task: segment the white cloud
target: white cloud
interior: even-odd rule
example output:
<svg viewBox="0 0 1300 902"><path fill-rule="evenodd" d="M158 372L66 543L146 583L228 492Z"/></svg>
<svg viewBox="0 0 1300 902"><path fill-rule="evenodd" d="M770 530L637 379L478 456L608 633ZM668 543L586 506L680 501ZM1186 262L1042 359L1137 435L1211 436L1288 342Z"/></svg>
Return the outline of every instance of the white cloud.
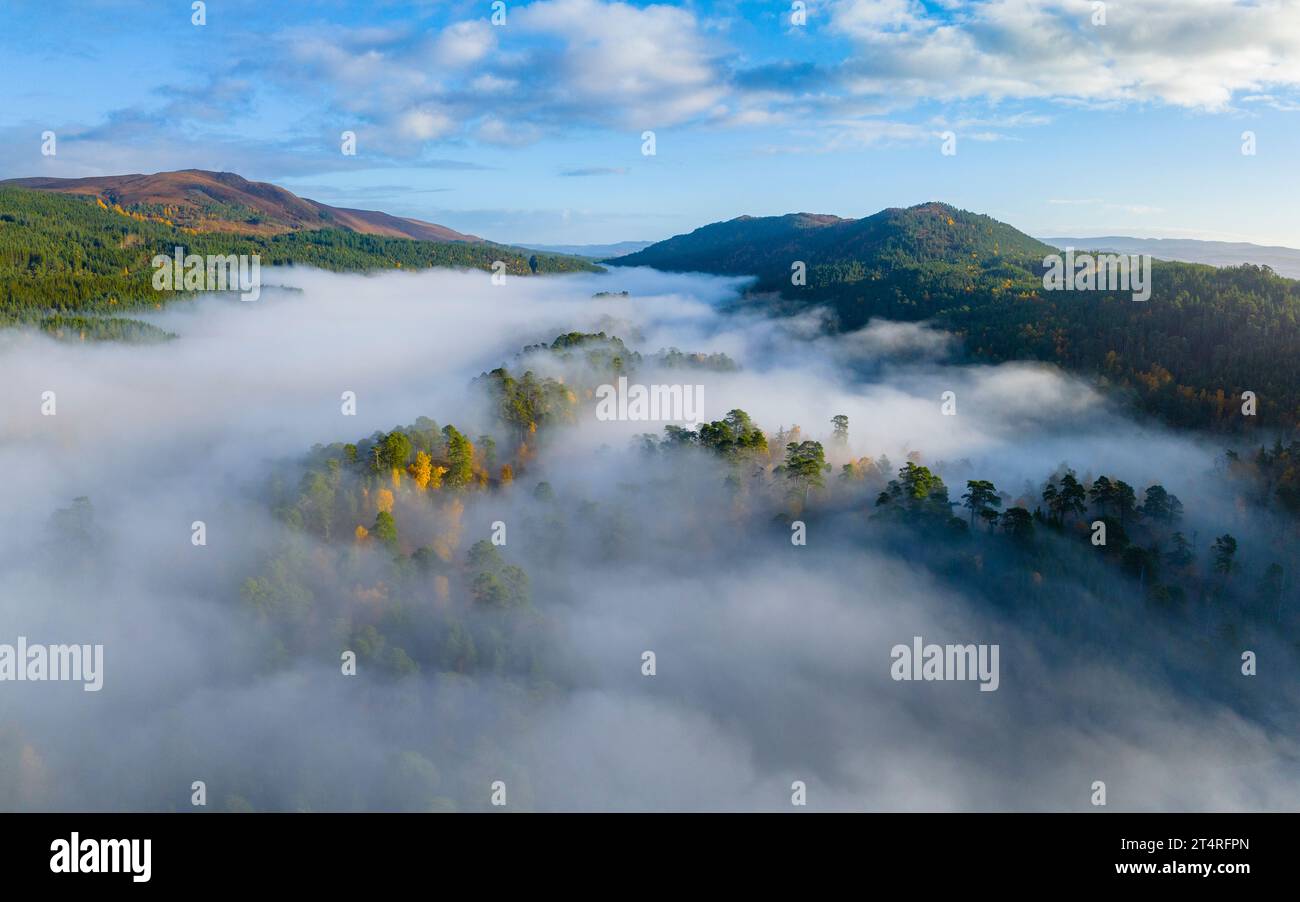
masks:
<svg viewBox="0 0 1300 902"><path fill-rule="evenodd" d="M599 0L542 0L511 8L505 31L480 18L451 24L431 36L375 32L372 42L337 28L295 29L280 36L292 65L278 70L289 85L308 80L315 91L323 84L333 89L332 102L345 112L368 120L373 145L399 157L419 151L421 143L453 136L470 136L495 145L529 143L560 130L588 126L639 130L672 126L699 119L720 119L728 113L729 74L720 63L722 52L692 12L670 5L637 6ZM492 111L485 115L483 95L491 96Z"/></svg>
<svg viewBox="0 0 1300 902"><path fill-rule="evenodd" d="M623 3L603 3L598 0L544 0L521 8L512 21L527 34L556 39L562 43L556 71L558 93L584 103L609 104L620 118L632 126L672 125L706 114L726 96L720 73L694 14L684 9L663 5L637 7Z"/></svg>
<svg viewBox="0 0 1300 902"><path fill-rule="evenodd" d="M419 156L435 141L467 139L512 147L591 128L626 132L693 125L735 129L788 130L787 136L763 135L760 151L856 148L888 142L928 140L937 125L973 140L1007 140L1013 131L1048 123L1050 105L1119 108L1153 101L1206 111L1300 109L1300 7L1272 0L1110 0L1105 26L1092 25L1092 0L975 0L966 4L887 0L831 0L816 5L816 22L801 32L798 52L740 43L736 34L682 6L586 0L540 0L511 6L507 26L498 29L481 16L424 32L415 28L350 29L331 25L302 26L272 35L239 63L276 77L278 86L316 106L303 114L331 120L321 134L348 127L366 135L368 153L395 159ZM233 79L224 91L203 91L210 104L174 104L176 116L149 128L156 143L175 140L176 119L214 119L251 108L256 100ZM783 52L806 53L813 41L826 50L814 59L778 59Z"/></svg>
<svg viewBox="0 0 1300 902"><path fill-rule="evenodd" d="M427 108L420 108L407 111L400 116L397 123L397 130L402 136L420 140L431 140L447 134L454 129L455 124L451 118L441 111Z"/></svg>
<svg viewBox="0 0 1300 902"><path fill-rule="evenodd" d="M482 20L470 20L452 25L444 29L434 41L429 55L434 66L458 68L468 66L482 60L497 47L493 26Z"/></svg>
<svg viewBox="0 0 1300 902"><path fill-rule="evenodd" d="M1270 86L1300 87L1300 9L1291 3L1232 0L1114 0L1106 5L1106 25L1093 25L1093 4L1087 0L987 0L969 3L942 17L904 0L845 0L833 7L831 29L856 41L861 54L851 65L850 88L863 93L900 93L919 98L1051 98L1133 102L1152 101L1208 110L1225 110L1238 92L1258 92Z"/></svg>

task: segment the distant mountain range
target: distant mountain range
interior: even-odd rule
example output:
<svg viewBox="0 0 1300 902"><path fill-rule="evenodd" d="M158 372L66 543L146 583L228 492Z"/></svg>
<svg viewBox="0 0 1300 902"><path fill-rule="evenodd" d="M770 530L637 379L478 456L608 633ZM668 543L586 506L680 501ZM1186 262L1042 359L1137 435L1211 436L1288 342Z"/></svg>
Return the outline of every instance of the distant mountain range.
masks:
<svg viewBox="0 0 1300 902"><path fill-rule="evenodd" d="M0 181L0 186L8 185L56 193L93 196L110 207L115 205L141 216L201 232L232 232L251 235L273 235L287 232L333 228L362 234L437 242L479 242L483 239L439 225L374 211L335 207L302 197L274 184L249 181L234 173L193 169L144 175L138 174L71 179L57 178L20 178Z"/></svg>
<svg viewBox="0 0 1300 902"><path fill-rule="evenodd" d="M598 259L612 259L640 251L650 246L655 242L643 241L624 241L610 244L575 244L563 245L521 244L517 246L529 249L551 253L572 255Z"/></svg>
<svg viewBox="0 0 1300 902"><path fill-rule="evenodd" d="M1300 249L1277 246L1265 246L1241 242L1229 242L1186 239L1148 239L1118 236L1080 238L1062 237L1045 238L1044 241L1058 248L1072 248L1135 254L1149 254L1158 259L1207 264L1217 266L1233 266L1245 263L1268 266L1279 274L1289 278L1300 279Z"/></svg>

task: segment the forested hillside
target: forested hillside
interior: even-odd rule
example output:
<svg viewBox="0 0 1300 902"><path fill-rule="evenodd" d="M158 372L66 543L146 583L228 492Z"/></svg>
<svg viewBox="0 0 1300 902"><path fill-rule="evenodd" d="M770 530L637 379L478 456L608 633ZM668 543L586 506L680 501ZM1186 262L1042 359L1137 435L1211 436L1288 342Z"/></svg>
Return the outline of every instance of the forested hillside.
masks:
<svg viewBox="0 0 1300 902"><path fill-rule="evenodd" d="M196 254L259 254L263 266L303 264L335 271L363 271L400 268L461 267L490 270L494 261L504 261L508 273L528 276L530 256L536 256L538 273L596 270L591 262L561 255L536 254L489 243L431 242L364 234L333 228L259 235L192 231L86 197L43 192L14 187L0 187L0 324L39 321L58 314L112 314L127 310L157 307L174 296L152 289L153 259L158 254L172 255L178 246Z"/></svg>
<svg viewBox="0 0 1300 902"><path fill-rule="evenodd" d="M995 266L995 260L1013 264L1023 270L1041 262L1043 256L1054 249L988 216L968 212L940 203L929 203L905 209L888 209L859 220L803 213L774 217L741 217L725 222L715 223L653 245L636 253L611 259L617 265L644 265L670 271L693 271L757 276L760 290L779 290L791 284L792 265L799 260L808 266L810 288L870 280L877 273L924 265L926 278L936 279L943 275L968 277Z"/></svg>
<svg viewBox="0 0 1300 902"><path fill-rule="evenodd" d="M1300 419L1300 284L1255 265L1218 269L1204 265L1153 261L1150 300L1135 303L1130 292L1080 291L1051 292L1043 290L1043 257L1057 251L1000 222L940 204L928 204L854 220L803 214L717 223L607 262L611 265L648 265L667 270L756 275L752 298L765 308L788 313L821 306L832 312L836 328L854 330L875 317L903 320L929 320L964 337L971 357L992 362L1019 359L1045 360L1127 390L1144 409L1175 425L1237 431L1259 427L1293 429ZM1242 416L1242 392L1257 395L1257 417ZM806 264L806 285L797 284L791 267L798 261Z"/></svg>

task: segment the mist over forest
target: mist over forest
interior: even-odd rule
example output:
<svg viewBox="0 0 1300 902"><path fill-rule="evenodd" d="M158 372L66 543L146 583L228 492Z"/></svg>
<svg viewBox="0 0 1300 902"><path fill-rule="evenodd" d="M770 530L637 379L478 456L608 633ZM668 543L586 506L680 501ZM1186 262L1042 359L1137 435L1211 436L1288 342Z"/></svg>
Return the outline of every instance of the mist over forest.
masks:
<svg viewBox="0 0 1300 902"><path fill-rule="evenodd" d="M511 810L787 810L795 781L803 781L810 810L1087 810L1093 781L1106 782L1109 807L1122 810L1293 810L1300 802L1294 516L1268 498L1257 447L1168 429L1049 364L972 364L954 337L927 324L874 320L853 332L828 332L818 310L780 319L734 309L747 280L631 269L533 278L446 270L348 275L269 268L256 304L209 294L144 317L176 339L140 346L59 341L34 329L0 331L0 462L8 487L0 515L0 623L33 642L104 644L103 690L50 681L0 693L0 809L191 810L191 783L203 780L214 810L489 810L493 782L505 783ZM1000 685L893 680L890 649L920 636L927 642L999 645ZM702 385L702 424L598 419L595 390L623 375L636 383ZM1259 677L1242 676L1242 652L1258 656ZM1089 537L1100 519L1112 539L1100 548ZM58 413L42 416L41 393L53 391ZM962 498L983 481L993 485L969 507Z"/></svg>

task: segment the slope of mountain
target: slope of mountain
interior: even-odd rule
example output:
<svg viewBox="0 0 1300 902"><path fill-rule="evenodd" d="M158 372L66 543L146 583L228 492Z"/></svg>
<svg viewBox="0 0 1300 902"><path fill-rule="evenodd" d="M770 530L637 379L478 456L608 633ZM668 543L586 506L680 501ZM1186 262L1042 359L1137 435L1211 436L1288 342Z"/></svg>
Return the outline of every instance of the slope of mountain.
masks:
<svg viewBox="0 0 1300 902"><path fill-rule="evenodd" d="M1059 237L1042 239L1057 248L1072 248L1132 254L1149 254L1158 259L1207 264L1220 267L1246 264L1263 265L1288 278L1300 279L1300 249L1278 246L1265 246L1243 242L1229 242L1188 239L1148 239L1119 236L1081 238Z"/></svg>
<svg viewBox="0 0 1300 902"><path fill-rule="evenodd" d="M809 271L808 285L869 279L872 272L922 264L968 266L971 260L984 264L999 260L1023 264L1040 260L1054 249L991 217L959 210L947 204L932 202L904 209L891 208L861 219L847 219L829 215L800 213L776 217L743 216L725 222L715 223L653 245L640 252L617 258L617 265L645 265L667 270L756 275L767 288L788 284L793 262L804 261Z"/></svg>
<svg viewBox="0 0 1300 902"><path fill-rule="evenodd" d="M516 246L539 251L580 256L596 259L611 259L640 251L655 243L647 241L624 241L608 244L573 244L567 245L521 244Z"/></svg>
<svg viewBox="0 0 1300 902"><path fill-rule="evenodd" d="M107 203L98 196L0 185L0 326L32 322L64 328L73 316L98 315L160 305L179 294L161 293L151 286L156 255L172 256L178 246L198 255L258 255L263 266L302 264L335 271L363 271L441 267L490 269L499 261L514 275L598 270L588 259L550 254L540 254L484 241L430 241L365 233L338 227L280 231L274 234L202 230L179 226L174 221ZM131 331L115 327L102 334L113 336ZM86 323L77 321L75 331L82 334ZM277 209L277 215L288 215L289 206Z"/></svg>
<svg viewBox="0 0 1300 902"><path fill-rule="evenodd" d="M3 180L0 184L65 194L88 195L112 207L155 221L204 232L214 231L269 235L293 231L335 228L362 234L430 241L479 241L483 240L439 225L379 212L335 207L297 196L284 188L268 183L249 181L236 174L193 169L144 175L139 174L72 179L52 178L23 178Z"/></svg>
<svg viewBox="0 0 1300 902"><path fill-rule="evenodd" d="M964 337L964 349L972 359L996 362L1025 359L1047 361L1122 390L1149 412L1180 426L1234 430L1296 428L1300 416L1300 284L1253 265L1217 269L1205 265L1155 260L1150 275L1151 299L1135 303L1132 291L1048 291L1043 285L1044 257L1058 250L1003 223L935 202L905 209L889 209L860 220L808 214L758 218L744 217L709 225L607 263L756 277L747 304L775 313L795 313L815 308L829 311L832 327L852 331L876 316L896 320L929 320ZM1257 415L1242 416L1242 392L1255 392ZM799 280L801 262L807 278Z"/></svg>

